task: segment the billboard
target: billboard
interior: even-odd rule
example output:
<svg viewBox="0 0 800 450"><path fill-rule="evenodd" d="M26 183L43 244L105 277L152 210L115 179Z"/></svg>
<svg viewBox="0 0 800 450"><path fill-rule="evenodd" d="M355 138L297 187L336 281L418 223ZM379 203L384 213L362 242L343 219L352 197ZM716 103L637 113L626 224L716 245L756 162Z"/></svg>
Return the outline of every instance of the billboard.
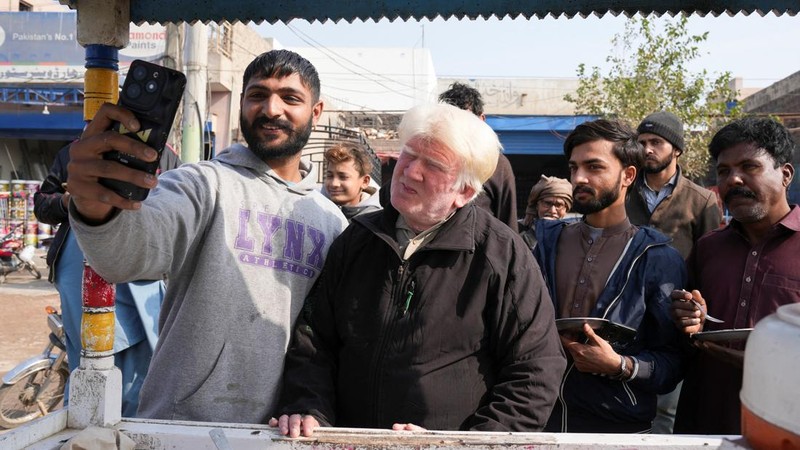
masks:
<svg viewBox="0 0 800 450"><path fill-rule="evenodd" d="M81 82L85 72L85 51L77 42L76 12L0 12L0 83L39 82L50 82L63 83L72 81ZM141 26L130 25L130 45L119 52L120 70L124 71L133 59L157 60L164 54L166 42L166 26L145 24Z"/></svg>

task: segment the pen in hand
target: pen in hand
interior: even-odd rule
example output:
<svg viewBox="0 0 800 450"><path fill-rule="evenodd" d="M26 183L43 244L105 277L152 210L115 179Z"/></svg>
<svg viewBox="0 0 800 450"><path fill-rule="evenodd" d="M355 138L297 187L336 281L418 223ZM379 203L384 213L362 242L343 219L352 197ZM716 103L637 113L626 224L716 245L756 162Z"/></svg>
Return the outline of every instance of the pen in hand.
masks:
<svg viewBox="0 0 800 450"><path fill-rule="evenodd" d="M703 314L705 319L711 322L716 323L724 323L724 321L714 317L708 314L707 309L698 302L693 298L687 299L680 299L680 301L688 301L695 305ZM689 294L689 292L683 291L684 293Z"/></svg>

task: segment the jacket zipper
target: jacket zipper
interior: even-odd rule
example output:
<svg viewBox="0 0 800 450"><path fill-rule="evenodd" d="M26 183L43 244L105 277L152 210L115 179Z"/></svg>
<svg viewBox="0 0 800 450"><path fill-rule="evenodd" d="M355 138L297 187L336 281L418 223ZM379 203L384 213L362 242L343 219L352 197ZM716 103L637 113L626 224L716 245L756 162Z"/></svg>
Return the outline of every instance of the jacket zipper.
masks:
<svg viewBox="0 0 800 450"><path fill-rule="evenodd" d="M411 300L413 294L414 284L412 281L410 296L403 297L403 287L405 286L406 270L409 263L407 259L401 263L397 270L397 280L396 284L393 288L393 293L385 313L383 322L385 331L382 335L377 349L375 355L374 363L371 369L372 372L371 381L373 388L373 420L380 423L380 412L379 401L381 394L381 387L379 381L380 376L378 370L382 365L382 360L386 353L386 347L397 321L399 307L404 305Z"/></svg>
<svg viewBox="0 0 800 450"><path fill-rule="evenodd" d="M55 282L55 266L57 262L61 256L61 252L67 240L67 235L71 232L71 228L66 230L64 237L59 244L57 248L53 259L53 263L52 267L48 267L48 280L51 284ZM65 226L63 223L59 226ZM68 223L66 226L71 227Z"/></svg>
<svg viewBox="0 0 800 450"><path fill-rule="evenodd" d="M606 318L611 309L618 301L621 297L630 279L630 275L635 265L642 256L651 248L663 244L650 244L643 249L641 253L634 258L626 275L624 284L618 295L611 302L604 312L602 318ZM637 398L626 381L620 381L621 384L629 399L634 406L638 404Z"/></svg>
<svg viewBox="0 0 800 450"><path fill-rule="evenodd" d="M569 374L574 366L574 362L572 362L567 369L562 379L559 389L559 394L558 399L562 406L562 413L561 432L567 432L567 424L568 420L567 407L566 401L564 400L563 393L566 380Z"/></svg>
<svg viewBox="0 0 800 450"><path fill-rule="evenodd" d="M630 266L625 277L625 282L620 290L618 295L616 296L605 310L602 316L603 319L605 319L613 306L617 303L625 289L630 279L630 275L635 265L640 258L651 248L657 246L664 245L659 243L654 244L650 244L644 248L640 254L635 257Z"/></svg>
<svg viewBox="0 0 800 450"><path fill-rule="evenodd" d="M617 303L629 281L632 270L638 260L651 248L662 244L650 244L643 249L641 253L634 258L626 275L624 283L619 293L612 301L606 309L602 317L605 319L613 306ZM561 432L567 432L567 404L563 397L563 390L568 376L574 365L574 361L568 368L563 377L562 380L559 391L559 400L562 406L562 415ZM636 397L626 382L620 381L630 400L633 405L637 405L637 401Z"/></svg>
<svg viewBox="0 0 800 450"><path fill-rule="evenodd" d="M629 399L634 407L638 404L637 399L635 395L630 387L626 381L621 381L621 383L629 398Z"/></svg>

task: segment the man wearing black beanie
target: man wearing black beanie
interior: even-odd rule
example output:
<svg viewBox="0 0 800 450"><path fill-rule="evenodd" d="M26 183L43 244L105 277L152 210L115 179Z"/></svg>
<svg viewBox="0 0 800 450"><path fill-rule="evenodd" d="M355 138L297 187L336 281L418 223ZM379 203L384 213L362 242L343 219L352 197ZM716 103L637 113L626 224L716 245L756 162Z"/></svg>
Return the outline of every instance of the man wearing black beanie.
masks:
<svg viewBox="0 0 800 450"><path fill-rule="evenodd" d="M679 118L670 112L660 111L648 115L638 126L638 142L643 146L646 158L641 173L626 199L626 210L631 224L653 226L673 239L672 245L686 259L695 243L702 235L720 226L722 218L715 194L683 176L677 162L685 147L683 125ZM653 433L671 433L680 386L673 392L659 397L658 414L653 424Z"/></svg>

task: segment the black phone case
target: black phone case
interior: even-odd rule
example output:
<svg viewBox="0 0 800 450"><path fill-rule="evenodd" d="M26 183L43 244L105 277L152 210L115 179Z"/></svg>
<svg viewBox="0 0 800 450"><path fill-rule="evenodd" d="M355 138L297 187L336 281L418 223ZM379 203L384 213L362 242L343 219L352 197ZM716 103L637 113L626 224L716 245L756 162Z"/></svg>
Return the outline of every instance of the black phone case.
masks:
<svg viewBox="0 0 800 450"><path fill-rule="evenodd" d="M158 158L152 162L144 162L126 153L115 150L104 153L103 159L116 161L132 168L153 174L157 172L161 156L178 109L186 83L186 79L183 73L141 60L133 60L123 85L118 104L132 111L140 122L140 130L134 133L128 130L120 123L115 123L113 129L132 138L141 140L158 152ZM149 195L149 190L120 180L101 178L100 183L125 198L140 201L144 200ZM145 74L143 79L137 79L134 75ZM151 86L156 86L155 90L150 90ZM136 96L130 95L139 92Z"/></svg>

